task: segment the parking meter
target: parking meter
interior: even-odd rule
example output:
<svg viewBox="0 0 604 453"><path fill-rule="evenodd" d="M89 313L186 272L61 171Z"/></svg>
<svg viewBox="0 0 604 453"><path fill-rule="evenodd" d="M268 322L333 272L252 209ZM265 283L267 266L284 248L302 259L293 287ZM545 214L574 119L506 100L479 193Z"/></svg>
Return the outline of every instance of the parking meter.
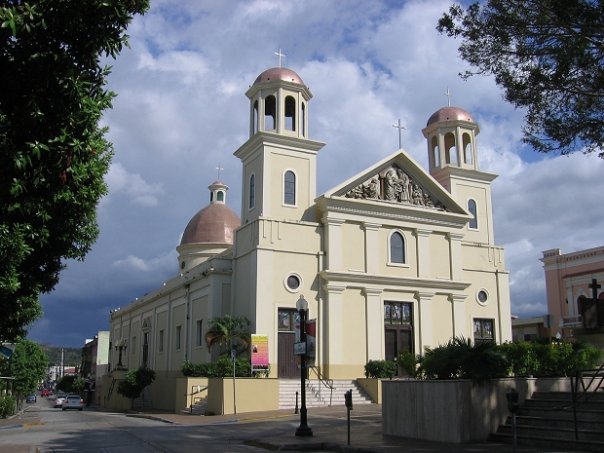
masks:
<svg viewBox="0 0 604 453"><path fill-rule="evenodd" d="M345 404L348 409L351 410L353 409L352 392L352 390L348 390L350 391L345 392Z"/></svg>
<svg viewBox="0 0 604 453"><path fill-rule="evenodd" d="M516 390L512 388L506 393L506 397L508 405L508 408L511 413L514 414L518 411L519 407L519 395L517 391Z"/></svg>

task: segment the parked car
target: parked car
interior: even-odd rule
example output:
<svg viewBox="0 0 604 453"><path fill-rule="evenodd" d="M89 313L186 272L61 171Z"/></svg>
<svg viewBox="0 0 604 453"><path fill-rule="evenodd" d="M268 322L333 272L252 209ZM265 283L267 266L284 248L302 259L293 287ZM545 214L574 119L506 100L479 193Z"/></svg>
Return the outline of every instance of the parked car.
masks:
<svg viewBox="0 0 604 453"><path fill-rule="evenodd" d="M64 400L65 402L66 396L65 394L58 393L55 400L54 407L57 408L62 407Z"/></svg>
<svg viewBox="0 0 604 453"><path fill-rule="evenodd" d="M26 402L29 403L33 403L37 402L37 396L35 394L31 394L26 397Z"/></svg>
<svg viewBox="0 0 604 453"><path fill-rule="evenodd" d="M62 410L64 411L68 409L76 409L82 411L83 407L83 399L79 396L81 395L73 394L69 394L65 399L62 404Z"/></svg>

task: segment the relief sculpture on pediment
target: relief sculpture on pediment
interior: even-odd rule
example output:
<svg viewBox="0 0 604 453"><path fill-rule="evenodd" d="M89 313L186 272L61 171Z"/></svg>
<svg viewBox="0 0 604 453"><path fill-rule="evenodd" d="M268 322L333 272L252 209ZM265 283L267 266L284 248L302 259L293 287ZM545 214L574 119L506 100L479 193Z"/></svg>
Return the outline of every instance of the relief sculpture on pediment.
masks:
<svg viewBox="0 0 604 453"><path fill-rule="evenodd" d="M348 198L385 201L386 202L406 204L441 210L447 210L442 204L435 200L419 185L406 173L398 166L392 165L366 181L349 190L345 195Z"/></svg>

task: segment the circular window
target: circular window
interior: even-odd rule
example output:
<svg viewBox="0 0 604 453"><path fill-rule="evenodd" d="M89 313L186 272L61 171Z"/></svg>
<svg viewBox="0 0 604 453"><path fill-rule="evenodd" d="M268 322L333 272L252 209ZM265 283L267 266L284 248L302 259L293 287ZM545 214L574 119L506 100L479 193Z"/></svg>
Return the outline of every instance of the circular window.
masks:
<svg viewBox="0 0 604 453"><path fill-rule="evenodd" d="M478 302L483 305L487 303L488 299L488 294L486 290L482 289L477 292L476 297Z"/></svg>
<svg viewBox="0 0 604 453"><path fill-rule="evenodd" d="M285 281L285 285L289 292L295 292L299 290L302 284L301 277L297 274L291 274L286 277Z"/></svg>

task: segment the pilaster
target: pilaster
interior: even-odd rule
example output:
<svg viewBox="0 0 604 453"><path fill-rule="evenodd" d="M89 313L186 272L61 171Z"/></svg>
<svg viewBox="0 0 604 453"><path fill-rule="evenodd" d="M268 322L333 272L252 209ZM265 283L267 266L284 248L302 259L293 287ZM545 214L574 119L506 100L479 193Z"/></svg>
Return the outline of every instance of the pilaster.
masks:
<svg viewBox="0 0 604 453"><path fill-rule="evenodd" d="M417 345L416 352L420 354L423 354L427 348L433 347L432 343L434 338L433 328L432 303L432 298L434 297L434 293L430 292L418 291L414 294L418 305L417 323L419 328L416 334L415 333L416 339L415 340Z"/></svg>
<svg viewBox="0 0 604 453"><path fill-rule="evenodd" d="M382 224L380 224L366 222L362 225L365 232L365 272L368 274L377 274L379 269L379 230Z"/></svg>
<svg viewBox="0 0 604 453"><path fill-rule="evenodd" d="M383 334L377 335L378 334L370 335L370 332L384 332L383 310L384 310L381 298L382 289L363 288L363 294L365 295L366 311L366 361L373 360L383 360L385 348Z"/></svg>
<svg viewBox="0 0 604 453"><path fill-rule="evenodd" d="M430 262L431 249L429 241L432 231L424 229L415 229L416 241L416 248L418 256L418 278L430 278L431 263Z"/></svg>
<svg viewBox="0 0 604 453"><path fill-rule="evenodd" d="M467 313L465 302L468 295L462 294L450 294L449 299L452 305L453 333L453 337L458 337L473 338L473 330L467 326Z"/></svg>
<svg viewBox="0 0 604 453"><path fill-rule="evenodd" d="M337 271L338 270L342 270L343 266L343 258L342 229L341 227L345 220L329 217L327 217L322 220L327 226L326 242L327 256L327 270Z"/></svg>

